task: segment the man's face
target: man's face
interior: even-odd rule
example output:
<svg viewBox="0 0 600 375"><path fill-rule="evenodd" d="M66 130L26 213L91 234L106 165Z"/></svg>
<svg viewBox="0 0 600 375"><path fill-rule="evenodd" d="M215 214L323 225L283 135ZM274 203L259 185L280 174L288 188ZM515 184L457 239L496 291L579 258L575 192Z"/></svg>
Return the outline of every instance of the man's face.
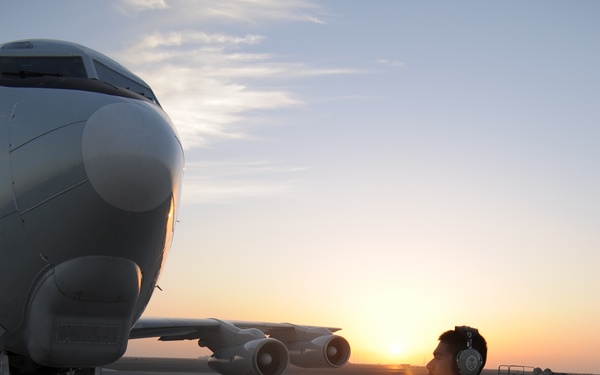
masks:
<svg viewBox="0 0 600 375"><path fill-rule="evenodd" d="M454 358L447 344L443 342L439 342L438 346L436 348L433 353L433 359L428 363L426 367L429 375L454 375L452 366Z"/></svg>

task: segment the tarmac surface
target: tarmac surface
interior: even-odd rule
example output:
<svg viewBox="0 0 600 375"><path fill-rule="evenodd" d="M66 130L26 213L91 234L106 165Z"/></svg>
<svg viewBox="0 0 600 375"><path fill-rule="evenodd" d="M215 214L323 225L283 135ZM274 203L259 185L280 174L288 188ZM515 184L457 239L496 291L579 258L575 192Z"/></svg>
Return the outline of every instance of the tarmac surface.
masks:
<svg viewBox="0 0 600 375"><path fill-rule="evenodd" d="M188 375L213 375L218 374L210 369L206 359L198 358L161 358L139 357L125 357L103 369L103 375L152 375L165 374ZM395 365L354 364L350 363L340 368L316 369L305 369L290 365L284 375L372 375L389 375L393 374L412 375L428 375L427 369L421 366ZM489 369L485 368L480 375L505 375L510 374L519 375L533 375L530 371L501 372L497 369ZM555 373L552 375L576 375L578 374Z"/></svg>
<svg viewBox="0 0 600 375"><path fill-rule="evenodd" d="M207 361L203 359L152 358L130 357L126 357L103 369L103 374L110 375L144 375L167 374L190 375L213 375L217 373L208 367ZM321 375L367 375L371 374L382 375L394 374L413 375L427 375L427 370L423 367L417 367L402 365L378 365L356 364L348 364L340 368L316 369L305 369L290 365L285 374L288 375L306 375L310 374Z"/></svg>

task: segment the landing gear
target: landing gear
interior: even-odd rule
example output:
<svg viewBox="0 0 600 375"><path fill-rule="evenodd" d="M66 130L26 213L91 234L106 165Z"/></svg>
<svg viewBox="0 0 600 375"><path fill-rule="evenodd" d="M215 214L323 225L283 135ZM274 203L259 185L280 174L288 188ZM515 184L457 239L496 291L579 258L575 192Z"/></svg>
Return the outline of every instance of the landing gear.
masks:
<svg viewBox="0 0 600 375"><path fill-rule="evenodd" d="M4 352L0 352L0 375L10 375L8 360L8 355Z"/></svg>

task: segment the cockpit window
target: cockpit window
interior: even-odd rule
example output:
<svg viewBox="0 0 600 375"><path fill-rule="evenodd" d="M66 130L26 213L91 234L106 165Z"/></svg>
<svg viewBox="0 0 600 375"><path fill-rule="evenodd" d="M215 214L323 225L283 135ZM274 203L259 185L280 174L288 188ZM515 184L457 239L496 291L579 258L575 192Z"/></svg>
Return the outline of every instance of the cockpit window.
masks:
<svg viewBox="0 0 600 375"><path fill-rule="evenodd" d="M94 61L94 66L99 80L103 81L115 86L124 88L144 96L158 104L158 102L154 94L150 88L135 81L111 69L105 65L95 60Z"/></svg>
<svg viewBox="0 0 600 375"><path fill-rule="evenodd" d="M37 56L28 56L24 57L14 56L2 56L0 59L0 78L8 78L47 77L64 77L87 78L87 73L82 58L79 56L59 57Z"/></svg>

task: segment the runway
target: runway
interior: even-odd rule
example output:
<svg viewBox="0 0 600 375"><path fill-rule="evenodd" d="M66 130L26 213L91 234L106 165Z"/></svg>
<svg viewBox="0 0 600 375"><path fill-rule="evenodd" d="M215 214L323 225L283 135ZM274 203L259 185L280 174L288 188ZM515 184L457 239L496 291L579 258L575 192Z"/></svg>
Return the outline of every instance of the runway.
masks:
<svg viewBox="0 0 600 375"><path fill-rule="evenodd" d="M209 368L206 359L179 358L124 357L112 365L106 366L103 370L103 375L153 375L166 374L189 375L213 375L218 374ZM349 363L341 368L315 369L305 369L290 365L285 374L288 375L393 375L428 375L428 370L422 366L398 365L356 364ZM483 370L481 375L500 375L499 369L486 369ZM527 371L521 372L513 372L514 375L532 375L532 373ZM578 375L574 373L570 374L566 373L555 373L552 375ZM501 373L506 375L506 371Z"/></svg>
<svg viewBox="0 0 600 375"><path fill-rule="evenodd" d="M202 359L151 358L131 357L126 357L103 369L103 374L110 375L146 375L167 374L190 375L215 375L216 373L209 368L206 360ZM412 375L427 375L427 370L423 367L387 365L346 364L344 367L336 369L305 369L290 365L285 375L306 375L310 374L321 375L368 375L372 374L381 375L395 374Z"/></svg>

